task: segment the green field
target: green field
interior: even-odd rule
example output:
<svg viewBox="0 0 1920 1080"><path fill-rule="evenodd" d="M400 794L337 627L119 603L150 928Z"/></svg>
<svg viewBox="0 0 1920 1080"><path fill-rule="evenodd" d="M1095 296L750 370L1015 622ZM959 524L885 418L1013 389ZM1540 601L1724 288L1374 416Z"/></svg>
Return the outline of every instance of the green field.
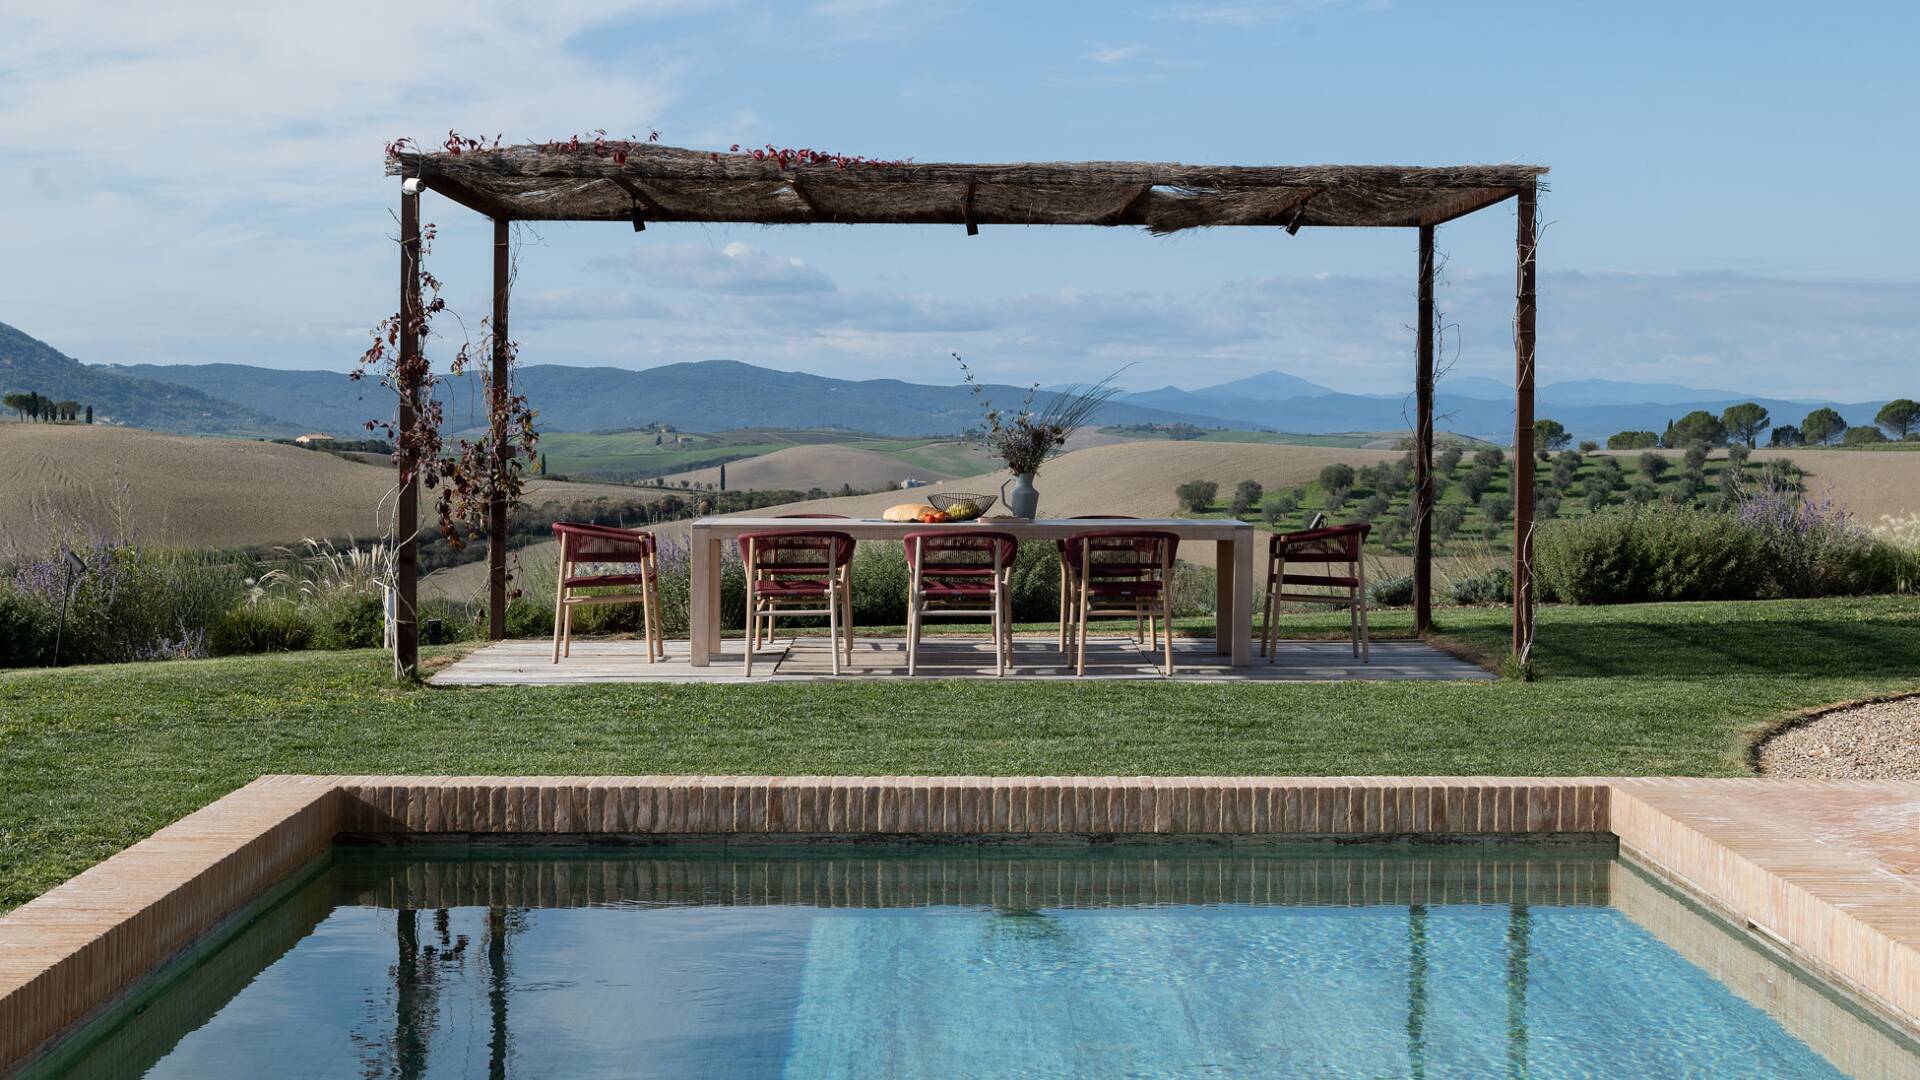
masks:
<svg viewBox="0 0 1920 1080"><path fill-rule="evenodd" d="M631 482L771 452L798 443L769 433L732 432L711 434L682 432L664 433L647 430L612 432L558 432L543 434L539 443L549 473L571 477Z"/></svg>
<svg viewBox="0 0 1920 1080"><path fill-rule="evenodd" d="M845 682L744 685L612 685L534 688L396 689L378 652L314 653L6 673L0 690L0 910L15 905L263 773L620 774L691 772L748 774L1745 775L1754 737L1799 711L1822 703L1920 689L1920 600L1914 597L1541 609L1536 681L1220 685L1125 682ZM1490 658L1505 652L1508 616L1504 609L1445 609L1442 635L1453 647ZM1290 619L1290 633L1332 630L1327 618ZM1381 631L1405 633L1405 613L1381 612Z"/></svg>
<svg viewBox="0 0 1920 1080"><path fill-rule="evenodd" d="M580 479L598 479L631 482L758 456L791 447L809 445L841 445L894 456L911 468L951 475L970 475L988 470L989 463L979 447L949 438L921 437L885 437L832 429L748 429L709 433L636 430L612 432L557 432L543 435L540 443L550 473Z"/></svg>

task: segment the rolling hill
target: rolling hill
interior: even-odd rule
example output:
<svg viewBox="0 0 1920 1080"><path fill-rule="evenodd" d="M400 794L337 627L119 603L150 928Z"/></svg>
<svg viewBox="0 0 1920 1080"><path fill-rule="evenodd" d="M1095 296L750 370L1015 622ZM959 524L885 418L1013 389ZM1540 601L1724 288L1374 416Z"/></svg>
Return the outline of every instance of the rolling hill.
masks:
<svg viewBox="0 0 1920 1080"><path fill-rule="evenodd" d="M53 531L69 526L170 545L234 547L298 542L302 538L370 537L383 534L388 520L381 512L394 481L391 469L291 446L258 441L164 434L129 428L0 422L0 558L44 550ZM653 494L632 488L535 480L528 485L529 502L569 502L603 495L620 499L647 499Z"/></svg>
<svg viewBox="0 0 1920 1080"><path fill-rule="evenodd" d="M786 489L804 491L817 486L831 491L847 485L859 490L896 485L909 476L928 481L948 479L951 474L910 466L895 456L883 452L842 445L793 446L726 465L726 487L731 490L769 490ZM700 486L719 484L720 468L705 468L666 477L669 485L686 479Z"/></svg>
<svg viewBox="0 0 1920 1080"><path fill-rule="evenodd" d="M178 383L125 374L103 367L89 366L8 325L0 324L0 392L33 391L53 400L74 400L93 407L98 421L175 431L252 435L283 433L289 425L275 417Z"/></svg>

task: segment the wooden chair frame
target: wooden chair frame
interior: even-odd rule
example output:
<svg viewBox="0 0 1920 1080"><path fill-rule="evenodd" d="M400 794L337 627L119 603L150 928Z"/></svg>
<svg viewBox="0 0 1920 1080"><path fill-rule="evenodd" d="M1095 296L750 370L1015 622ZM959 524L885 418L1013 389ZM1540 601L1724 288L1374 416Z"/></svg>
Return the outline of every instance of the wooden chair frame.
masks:
<svg viewBox="0 0 1920 1080"><path fill-rule="evenodd" d="M1074 604L1074 598L1069 585L1073 569L1068 565L1066 543L1063 539L1055 542L1058 555L1058 591L1057 595L1058 621L1057 648L1064 655L1069 647L1069 624ZM1134 639L1137 644L1145 642L1151 650L1160 648L1154 613L1147 613L1144 617L1136 619ZM1130 515L1079 515L1065 520L1128 520Z"/></svg>
<svg viewBox="0 0 1920 1080"><path fill-rule="evenodd" d="M1003 677L1012 663L1011 600L1011 574L1017 555L1018 539L1007 533L988 530L941 530L906 534L902 539L912 568L908 609L907 674L911 676L917 673L917 653L924 620L930 617L969 618L987 617L990 621L996 657L996 675ZM943 549L961 551L992 551L988 592L968 595L930 595L926 582L930 565L934 570L933 578L941 577L938 563L928 564L927 556ZM977 580L980 575L972 571L990 569L986 564L968 564L967 577Z"/></svg>
<svg viewBox="0 0 1920 1080"><path fill-rule="evenodd" d="M579 606L639 602L643 608L643 634L648 664L665 658L664 633L659 614L657 543L650 533L607 526L562 522L552 526L560 545L554 623L554 664L570 654L571 630L574 609ZM588 575L574 575L574 566L620 564L637 567L637 573ZM638 592L576 594L576 590L621 587L638 586Z"/></svg>
<svg viewBox="0 0 1920 1080"><path fill-rule="evenodd" d="M780 613L774 608L761 612L762 639L757 639L757 645L771 646L775 632L775 620ZM827 513L795 513L771 516L780 519L848 520L846 515ZM842 621L850 630L853 621L849 588L846 594L842 615ZM849 663L851 662L851 645L847 652Z"/></svg>
<svg viewBox="0 0 1920 1080"><path fill-rule="evenodd" d="M850 535L831 531L793 530L742 534L739 538L745 572L747 622L744 649L744 675L751 677L754 655L763 639L761 621L776 617L823 616L828 617L832 674L840 675L843 655L848 666L852 660L852 635L850 566L855 540ZM776 548L793 551L818 549L824 561L787 565L758 562L758 554ZM779 581L786 576L826 581L826 589L790 594L762 592L760 584Z"/></svg>
<svg viewBox="0 0 1920 1080"><path fill-rule="evenodd" d="M1272 535L1270 545L1260 652L1273 664L1277 658L1277 605L1283 602L1327 604L1348 609L1350 617L1350 636L1354 656L1370 664L1370 632L1367 609L1364 544L1372 525L1361 523ZM1288 573L1288 566L1319 563L1323 571L1318 574ZM1287 585L1319 587L1329 592L1286 592ZM1329 571L1334 564L1345 564L1349 573L1339 576Z"/></svg>
<svg viewBox="0 0 1920 1080"><path fill-rule="evenodd" d="M1070 632L1075 653L1075 676L1085 675L1085 642L1091 618L1133 615L1137 623L1144 617L1157 614L1166 631L1155 644L1155 651L1163 651L1163 674L1171 678L1175 671L1171 629L1172 597L1178 536L1164 531L1102 530L1068 536L1064 542L1075 614ZM1148 558L1104 564L1092 558L1096 550L1133 552ZM1099 584L1125 584L1128 580L1156 587L1140 589L1138 595L1100 590ZM1116 601L1104 608L1095 603ZM1104 568L1107 578L1102 583L1100 571Z"/></svg>

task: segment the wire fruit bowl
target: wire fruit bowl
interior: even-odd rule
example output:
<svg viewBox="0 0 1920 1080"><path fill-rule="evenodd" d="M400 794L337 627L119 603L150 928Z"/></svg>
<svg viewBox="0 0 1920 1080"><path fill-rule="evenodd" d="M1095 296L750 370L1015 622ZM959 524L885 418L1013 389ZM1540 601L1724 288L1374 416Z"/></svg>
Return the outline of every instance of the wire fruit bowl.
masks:
<svg viewBox="0 0 1920 1080"><path fill-rule="evenodd" d="M950 514L949 521L971 521L983 516L990 510L996 501L996 496L989 494L985 495L955 492L929 495L928 502L938 510ZM970 503L977 507L977 512L964 518L951 518L951 509L955 504Z"/></svg>

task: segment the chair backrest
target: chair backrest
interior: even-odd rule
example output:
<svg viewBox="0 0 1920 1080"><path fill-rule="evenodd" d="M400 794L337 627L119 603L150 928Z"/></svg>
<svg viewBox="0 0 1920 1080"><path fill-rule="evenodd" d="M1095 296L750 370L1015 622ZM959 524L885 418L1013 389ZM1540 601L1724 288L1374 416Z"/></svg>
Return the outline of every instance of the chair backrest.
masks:
<svg viewBox="0 0 1920 1080"><path fill-rule="evenodd" d="M1297 532L1274 534L1270 546L1274 553L1292 562L1357 562L1361 557L1365 540L1371 529L1370 523L1356 523Z"/></svg>
<svg viewBox="0 0 1920 1080"><path fill-rule="evenodd" d="M840 569L851 559L855 544L853 537L844 533L813 530L780 530L744 533L737 537L750 572Z"/></svg>
<svg viewBox="0 0 1920 1080"><path fill-rule="evenodd" d="M559 522L551 527L562 544L565 556L573 561L588 562L640 562L655 552L655 540L651 533L583 523Z"/></svg>
<svg viewBox="0 0 1920 1080"><path fill-rule="evenodd" d="M995 565L996 553L1000 567L1012 567L1017 552L1018 540L1009 533L989 530L930 530L910 533L902 537L909 568L916 567L923 556L928 567L990 569Z"/></svg>
<svg viewBox="0 0 1920 1080"><path fill-rule="evenodd" d="M1064 538L1064 549L1069 563L1077 569L1085 560L1091 574L1096 577L1137 576L1171 567L1177 552L1179 537L1171 532L1148 530L1114 529L1077 533Z"/></svg>
<svg viewBox="0 0 1920 1080"><path fill-rule="evenodd" d="M1101 515L1076 515L1064 520L1135 520L1134 515L1099 514ZM1066 542L1064 538L1055 541L1056 546L1063 554L1066 549Z"/></svg>

